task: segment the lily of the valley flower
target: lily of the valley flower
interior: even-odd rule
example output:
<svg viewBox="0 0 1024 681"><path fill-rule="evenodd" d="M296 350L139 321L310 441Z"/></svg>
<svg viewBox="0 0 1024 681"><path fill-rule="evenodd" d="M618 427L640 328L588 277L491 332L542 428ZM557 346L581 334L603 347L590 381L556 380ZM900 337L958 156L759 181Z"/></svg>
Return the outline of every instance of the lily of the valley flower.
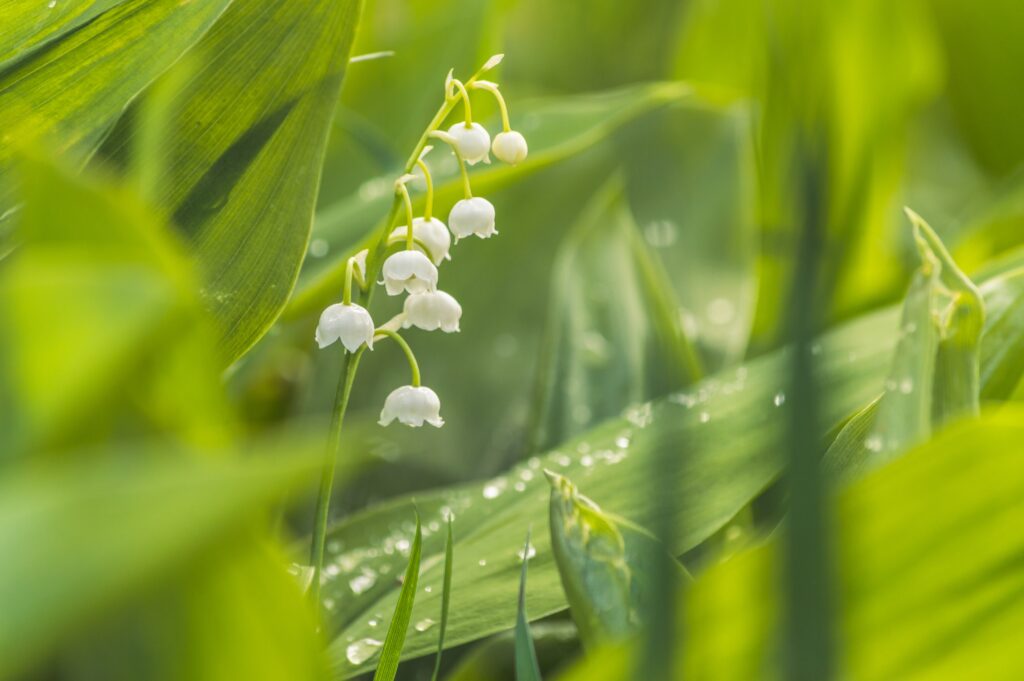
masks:
<svg viewBox="0 0 1024 681"><path fill-rule="evenodd" d="M437 268L426 255L417 250L404 250L393 254L386 259L382 267L383 281L387 294L393 296L403 292L418 293L435 290L438 277Z"/></svg>
<svg viewBox="0 0 1024 681"><path fill-rule="evenodd" d="M449 224L457 239L467 237L474 234L481 238L488 238L497 232L495 228L495 208L488 200L481 197L471 197L457 201L449 214Z"/></svg>
<svg viewBox="0 0 1024 681"><path fill-rule="evenodd" d="M436 393L428 387L407 385L396 389L387 396L380 416L379 425L386 426L396 419L402 424L414 427L419 427L425 422L435 427L440 427L445 423L440 415L440 400Z"/></svg>
<svg viewBox="0 0 1024 681"><path fill-rule="evenodd" d="M322 313L315 334L315 339L320 348L324 348L336 341L340 341L347 351L354 352L365 343L372 351L374 331L374 322L366 309L356 304L347 304L339 303L328 306Z"/></svg>
<svg viewBox="0 0 1024 681"><path fill-rule="evenodd" d="M407 328L414 326L427 331L439 329L447 333L458 332L462 309L460 305L453 296L443 291L436 291L410 295L405 300L403 313L404 315L403 326Z"/></svg>
<svg viewBox="0 0 1024 681"><path fill-rule="evenodd" d="M417 217L413 222L413 237L424 244L429 251L428 255L435 265L440 265L443 260L450 260L451 236L448 229L443 222L436 218L426 219ZM404 239L407 235L407 226L403 225L393 230L391 234L392 239Z"/></svg>
<svg viewBox="0 0 1024 681"><path fill-rule="evenodd" d="M468 125L464 122L459 122L448 128L448 134L452 136L460 154L467 163L474 165L481 161L489 162L488 153L491 141L489 133L483 126L475 122Z"/></svg>
<svg viewBox="0 0 1024 681"><path fill-rule="evenodd" d="M516 164L522 161L527 157L528 151L527 143L523 135L516 131L512 130L508 130L500 133L494 137L492 149L496 157L503 162L511 164Z"/></svg>

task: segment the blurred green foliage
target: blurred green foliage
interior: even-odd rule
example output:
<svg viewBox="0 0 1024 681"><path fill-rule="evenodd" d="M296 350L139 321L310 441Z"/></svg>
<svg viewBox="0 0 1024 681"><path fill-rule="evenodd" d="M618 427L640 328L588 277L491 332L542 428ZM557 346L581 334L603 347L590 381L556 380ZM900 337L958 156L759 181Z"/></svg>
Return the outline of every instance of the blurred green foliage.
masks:
<svg viewBox="0 0 1024 681"><path fill-rule="evenodd" d="M518 584L528 561L524 609L538 619L567 606L548 531L549 493L542 468L558 470L611 513L652 528L695 575L680 600L679 664L686 678L770 678L779 673L779 533L784 533L789 311L803 225L813 217L823 245L814 288L823 335L811 347L818 373L819 427L837 565L838 670L854 678L1018 678L1021 475L1018 402L1024 391L1024 135L1021 129L1024 12L1011 0L833 0L640 0L635 2L512 0L10 0L0 4L0 679L313 679L371 671L377 658L349 653L353 643L379 641L401 594L416 506L423 519L420 584L397 611L411 624L397 677L430 678L443 600L450 603L443 669L454 679L513 678ZM441 395L446 426L436 431L376 427L379 406L408 370L389 347L366 355L346 421L319 633L301 583L314 481L341 358L336 348L314 353L315 315L339 296L346 257L367 245L387 213L393 178L441 99L448 69L463 77L496 52L507 56L495 74L531 154L520 166L474 166L473 191L495 203L499 237L464 242L441 275L465 311L459 336L409 332L427 383ZM533 638L545 676L578 654L573 627L564 619L519 627L520 642ZM628 678L620 648L593 646L570 678ZM432 155L441 218L461 192L455 164L438 150ZM568 594L575 614L622 604L600 586ZM923 247L901 212L907 204L936 232ZM493 102L481 99L473 111L494 132L498 118ZM453 557L445 561L445 513L455 513ZM375 320L399 309L378 296ZM532 560L520 542L532 522ZM349 54L394 53L348 64Z"/></svg>

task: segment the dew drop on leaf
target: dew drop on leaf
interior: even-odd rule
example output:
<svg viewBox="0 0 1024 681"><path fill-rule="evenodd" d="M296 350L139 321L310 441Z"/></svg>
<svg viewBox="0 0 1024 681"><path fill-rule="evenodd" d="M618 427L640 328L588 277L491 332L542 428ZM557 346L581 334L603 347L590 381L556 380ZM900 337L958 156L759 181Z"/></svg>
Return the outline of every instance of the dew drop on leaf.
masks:
<svg viewBox="0 0 1024 681"><path fill-rule="evenodd" d="M346 658L351 665L359 665L370 659L378 653L382 645L381 641L369 638L365 638L353 642L346 647Z"/></svg>

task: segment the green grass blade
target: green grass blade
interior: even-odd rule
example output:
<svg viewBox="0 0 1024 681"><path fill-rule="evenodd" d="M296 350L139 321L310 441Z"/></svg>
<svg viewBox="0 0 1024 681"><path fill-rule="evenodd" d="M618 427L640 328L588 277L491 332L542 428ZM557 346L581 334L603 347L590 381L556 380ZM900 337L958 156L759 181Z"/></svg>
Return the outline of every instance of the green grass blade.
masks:
<svg viewBox="0 0 1024 681"><path fill-rule="evenodd" d="M394 681L400 660L416 595L422 548L422 534L419 513L417 512L415 533L410 552L410 558L397 604L393 614L381 652L381 657L373 678L374 681Z"/></svg>
<svg viewBox="0 0 1024 681"><path fill-rule="evenodd" d="M450 596L452 580L453 548L453 516L449 513L447 525L447 534L445 548L445 559L442 598L438 643L438 649L431 681L437 681L440 672L445 636L447 628L450 604Z"/></svg>
<svg viewBox="0 0 1024 681"><path fill-rule="evenodd" d="M526 587L528 567L531 551L530 532L528 531L522 554L522 564L519 587L517 613L515 628L515 659L516 681L542 681L535 649L530 629L526 608Z"/></svg>

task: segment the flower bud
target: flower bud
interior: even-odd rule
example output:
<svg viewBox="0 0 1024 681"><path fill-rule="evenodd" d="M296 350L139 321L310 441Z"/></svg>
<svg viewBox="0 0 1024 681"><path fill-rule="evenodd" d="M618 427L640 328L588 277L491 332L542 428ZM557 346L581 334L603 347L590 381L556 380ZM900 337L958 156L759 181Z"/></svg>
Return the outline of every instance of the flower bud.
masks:
<svg viewBox="0 0 1024 681"><path fill-rule="evenodd" d="M315 334L315 339L321 349L339 340L348 352L355 352L364 343L372 350L374 331L374 322L366 309L356 304L345 304L339 303L328 306L322 313Z"/></svg>
<svg viewBox="0 0 1024 681"><path fill-rule="evenodd" d="M495 224L495 208L488 200L480 197L459 200L453 207L449 215L449 224L456 238L463 238L474 234L481 238L487 238L496 233Z"/></svg>
<svg viewBox="0 0 1024 681"><path fill-rule="evenodd" d="M449 252L451 244L451 235L443 222L436 218L432 218L428 221L423 218L414 218L413 223L413 236L424 244L429 250L428 257L431 257L435 265L440 265L442 261L451 259ZM408 227L404 225L393 230L390 236L394 239L399 238L406 238ZM421 248L416 244L417 249Z"/></svg>
<svg viewBox="0 0 1024 681"><path fill-rule="evenodd" d="M436 290L438 274L436 267L425 254L419 251L413 250L404 250L393 254L386 259L382 267L383 281L388 295L398 295L405 291L412 293L419 293Z"/></svg>
<svg viewBox="0 0 1024 681"><path fill-rule="evenodd" d="M527 157L528 151L528 147L525 138L519 132L513 131L502 132L495 136L492 149L496 157L505 163L516 164L522 161Z"/></svg>
<svg viewBox="0 0 1024 681"><path fill-rule="evenodd" d="M440 408L440 401L436 393L428 387L422 386L403 386L391 392L387 397L378 423L385 427L397 418L401 424L419 428L424 422L436 427L440 427L445 423L439 414Z"/></svg>
<svg viewBox="0 0 1024 681"><path fill-rule="evenodd" d="M447 333L459 332L459 322L462 312L461 307L454 297L443 291L436 291L409 295L404 301L404 319L403 326L407 328L414 326L427 331L440 329Z"/></svg>
<svg viewBox="0 0 1024 681"><path fill-rule="evenodd" d="M486 129L478 123L473 123L468 127L463 121L452 125L447 132L454 138L454 142L460 154L467 163L474 165L480 161L487 161L490 144L490 136Z"/></svg>

